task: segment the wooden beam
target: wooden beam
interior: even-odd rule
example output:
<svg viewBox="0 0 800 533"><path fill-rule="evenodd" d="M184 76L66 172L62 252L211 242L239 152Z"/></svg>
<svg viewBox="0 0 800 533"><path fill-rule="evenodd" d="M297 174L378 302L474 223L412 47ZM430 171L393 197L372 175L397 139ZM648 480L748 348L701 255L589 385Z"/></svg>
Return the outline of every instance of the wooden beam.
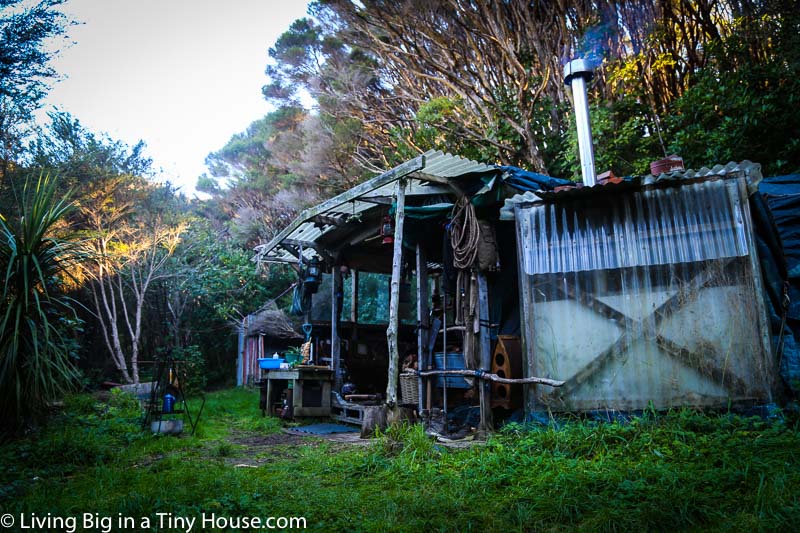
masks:
<svg viewBox="0 0 800 533"><path fill-rule="evenodd" d="M464 190L450 178L443 177L426 174L422 172L417 172L414 174L414 178L435 183L444 185L451 189L458 196L464 196L465 194Z"/></svg>
<svg viewBox="0 0 800 533"><path fill-rule="evenodd" d="M299 261L300 261L300 252L297 248L292 246L285 243L282 243L279 247ZM296 265L292 263L289 263L294 267Z"/></svg>
<svg viewBox="0 0 800 533"><path fill-rule="evenodd" d="M560 387L564 385L564 381L538 377L514 378L509 378L501 377L496 374L468 369L463 369L459 370L432 370L419 372L422 377L435 376L462 376L476 378L504 384L540 384L552 387Z"/></svg>
<svg viewBox="0 0 800 533"><path fill-rule="evenodd" d="M427 349L429 334L428 278L427 266L425 250L417 243L416 250L417 303L418 334L417 345L418 343L417 366L418 370L428 370L428 353ZM422 377L419 377L418 392L418 413L422 412L424 403L423 384Z"/></svg>
<svg viewBox="0 0 800 533"><path fill-rule="evenodd" d="M351 246L364 240L369 237L379 235L380 228L376 225L375 227L366 227L350 236L346 243Z"/></svg>
<svg viewBox="0 0 800 533"><path fill-rule="evenodd" d="M778 368L780 358L773 356L770 327L764 299L761 295L765 294L762 276L762 270L759 260L750 206L747 200L749 191L745 179L739 178L736 192L728 188L728 193L736 212L741 213L748 252L747 257L753 281L752 301L760 334L761 347L766 367L760 377L769 402L773 401L773 390L778 390L778 384L773 380L779 375Z"/></svg>
<svg viewBox="0 0 800 533"><path fill-rule="evenodd" d="M388 405L393 408L397 405L397 388L399 376L399 347L398 342L399 320L399 290L402 261L402 249L405 203L405 180L399 180L397 191L397 207L395 215L395 221L394 244L392 264L392 274L390 292L389 324L387 329L388 355L389 359L386 401Z"/></svg>
<svg viewBox="0 0 800 533"><path fill-rule="evenodd" d="M338 301L343 297L342 292L342 274L340 268L335 265L332 268L332 285L331 340L331 351L332 365L334 373L334 385L337 392L341 391L343 378L341 364L341 346L339 334L339 319L340 321Z"/></svg>
<svg viewBox="0 0 800 533"><path fill-rule="evenodd" d="M292 246L303 247L313 249L326 263L333 264L333 259L331 255L327 250L320 246L316 242L308 241L303 241L291 239L285 239L281 244L287 244Z"/></svg>
<svg viewBox="0 0 800 533"><path fill-rule="evenodd" d="M479 343L480 365L482 370L486 372L491 372L491 349L489 305L488 285L486 275L482 272L478 272L477 276L478 288L478 307L480 327ZM483 380L479 382L480 404L480 424L479 431L485 433L492 431L493 427L493 421L490 398L491 393L489 381Z"/></svg>
<svg viewBox="0 0 800 533"><path fill-rule="evenodd" d="M293 246L297 248L303 247L304 248L313 248L317 245L312 241L306 241L295 239L285 239L278 245L282 247L285 245Z"/></svg>
<svg viewBox="0 0 800 533"><path fill-rule="evenodd" d="M525 226L521 224L520 208L518 203L514 208L515 217L515 230L514 234L517 252L517 279L519 296L517 300L519 308L521 322L520 327L522 350L522 377L530 377L538 374L534 349L533 318L533 297L530 280L523 267L526 250L525 244L526 238ZM532 415L536 410L537 390L535 385L523 387L523 399L524 413L526 417Z"/></svg>
<svg viewBox="0 0 800 533"><path fill-rule="evenodd" d="M343 215L342 217L328 216L320 214L310 220L316 224L319 224L340 227L347 224L348 215Z"/></svg>
<svg viewBox="0 0 800 533"><path fill-rule="evenodd" d="M604 366L624 352L635 341L645 336L648 329L644 326L651 319L657 327L681 306L685 303L690 296L698 292L715 278L709 265L704 270L700 271L662 304L647 316L637 320L628 318L618 339L575 373L575 374L565 381L563 388L558 391L558 395L563 399L584 383L593 375L599 372ZM607 306L601 305L592 305L593 310L604 314L608 312L608 319L618 321L617 311ZM715 268L724 269L732 262L732 258L715 261Z"/></svg>
<svg viewBox="0 0 800 533"><path fill-rule="evenodd" d="M716 365L714 354L701 354L683 347L658 334L655 339L658 346L671 357L679 361L715 383L719 384L734 395L741 397L746 397L749 389L747 382L739 377L729 368L721 368Z"/></svg>
<svg viewBox="0 0 800 533"><path fill-rule="evenodd" d="M392 205L394 199L386 197L363 197L358 200L360 201L380 205Z"/></svg>
<svg viewBox="0 0 800 533"><path fill-rule="evenodd" d="M377 188L402 178L425 167L425 156L421 155L400 165L335 197L304 211L288 226L277 235L259 252L263 256L267 254L301 225L315 216L343 204L354 200Z"/></svg>
<svg viewBox="0 0 800 533"><path fill-rule="evenodd" d="M424 180L418 179L417 174L414 174L407 184L406 191L406 199L414 196L449 195L453 193L452 187L448 186L447 178L443 178L431 177L437 180L435 184L428 180ZM385 191L377 189L359 198L359 201L366 201L387 199L393 202L394 191Z"/></svg>

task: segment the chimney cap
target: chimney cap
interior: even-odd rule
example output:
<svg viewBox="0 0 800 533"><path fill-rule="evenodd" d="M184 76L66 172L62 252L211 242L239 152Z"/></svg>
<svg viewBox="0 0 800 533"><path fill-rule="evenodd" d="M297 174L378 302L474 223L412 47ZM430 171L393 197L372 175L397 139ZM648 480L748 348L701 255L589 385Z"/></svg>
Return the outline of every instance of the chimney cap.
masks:
<svg viewBox="0 0 800 533"><path fill-rule="evenodd" d="M590 61L580 58L571 61L564 66L564 83L568 85L574 77L579 76L584 77L584 79L588 80L592 78L594 70L593 66Z"/></svg>

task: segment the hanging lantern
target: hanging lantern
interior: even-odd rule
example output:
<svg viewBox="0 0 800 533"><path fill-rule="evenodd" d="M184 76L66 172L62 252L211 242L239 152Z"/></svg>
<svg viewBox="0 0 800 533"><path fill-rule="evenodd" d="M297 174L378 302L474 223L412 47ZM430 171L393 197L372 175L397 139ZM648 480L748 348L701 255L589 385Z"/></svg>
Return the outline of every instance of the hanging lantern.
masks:
<svg viewBox="0 0 800 533"><path fill-rule="evenodd" d="M381 228L382 244L387 245L394 243L394 230L392 217L386 214L383 218L383 222Z"/></svg>
<svg viewBox="0 0 800 533"><path fill-rule="evenodd" d="M321 273L321 269L319 263L316 259L312 259L309 263L306 272L304 282L305 284L313 286L318 286L320 282Z"/></svg>

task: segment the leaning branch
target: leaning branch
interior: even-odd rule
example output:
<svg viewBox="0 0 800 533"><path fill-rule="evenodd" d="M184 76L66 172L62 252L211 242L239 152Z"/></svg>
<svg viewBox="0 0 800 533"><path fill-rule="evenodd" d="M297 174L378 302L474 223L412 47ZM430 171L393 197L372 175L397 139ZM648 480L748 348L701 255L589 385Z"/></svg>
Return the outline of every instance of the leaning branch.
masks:
<svg viewBox="0 0 800 533"><path fill-rule="evenodd" d="M485 372L481 370L430 370L428 371L422 371L418 373L420 376L425 377L437 375L457 375L482 379L505 384L539 384L554 387L560 387L566 382L562 381L538 377L518 378L514 379L501 377L496 374Z"/></svg>

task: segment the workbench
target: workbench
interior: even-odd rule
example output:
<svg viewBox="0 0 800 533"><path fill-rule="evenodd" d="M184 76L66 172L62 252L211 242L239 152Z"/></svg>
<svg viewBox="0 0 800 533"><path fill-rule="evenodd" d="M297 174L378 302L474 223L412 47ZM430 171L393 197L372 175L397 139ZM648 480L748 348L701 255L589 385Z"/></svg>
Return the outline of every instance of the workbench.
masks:
<svg viewBox="0 0 800 533"><path fill-rule="evenodd" d="M333 370L327 367L307 366L299 366L292 369L276 369L262 370L261 377L261 392L262 396L261 407L264 414L274 415L275 399L275 393L285 388L291 389L292 416L317 416L322 417L331 415L331 387L333 376Z"/></svg>

